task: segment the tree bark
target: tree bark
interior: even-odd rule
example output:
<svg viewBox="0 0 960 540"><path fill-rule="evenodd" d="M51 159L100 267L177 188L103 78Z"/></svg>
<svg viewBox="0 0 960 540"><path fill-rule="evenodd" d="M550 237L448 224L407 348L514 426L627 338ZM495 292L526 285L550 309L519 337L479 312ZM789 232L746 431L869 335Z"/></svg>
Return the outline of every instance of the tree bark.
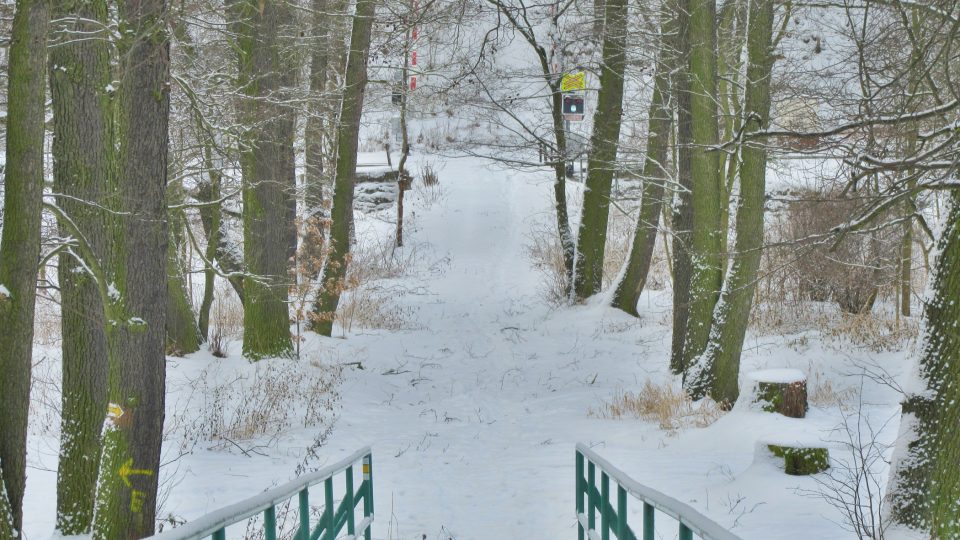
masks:
<svg viewBox="0 0 960 540"><path fill-rule="evenodd" d="M765 187L767 152L762 145L748 144L741 149L739 202L736 213L736 230L735 251L722 294L714 312L709 345L690 375L691 396L700 396L708 393L716 402L732 406L739 394L738 380L741 354L760 267L763 238ZM771 104L770 85L774 58L772 49L774 0L751 0L748 45L748 61L744 113L746 132L754 132L768 128Z"/></svg>
<svg viewBox="0 0 960 540"><path fill-rule="evenodd" d="M321 281L322 285L311 318L311 330L326 336L331 335L338 303L344 289L350 250L350 228L352 221L354 179L356 172L358 140L365 88L367 81L367 63L376 4L376 0L358 0L354 17L347 63L344 95L342 102L337 138L337 159L335 176L329 253Z"/></svg>
<svg viewBox="0 0 960 540"><path fill-rule="evenodd" d="M606 0L605 5L605 19L603 42L603 62L601 67L600 88L591 141L591 151L588 161L588 175L586 180L582 214L578 233L574 291L578 300L582 300L600 291L603 277L603 267L612 180L615 171L623 106L623 91L626 50L627 2L623 0Z"/></svg>
<svg viewBox="0 0 960 540"><path fill-rule="evenodd" d="M626 268L614 295L613 306L638 317L637 304L646 282L654 250L662 207L665 184L669 177L668 168L669 141L673 118L670 100L670 74L672 65L667 58L676 56L664 46L661 36L660 57L657 64L653 93L649 110L648 135L645 160L642 173L643 187L640 211ZM671 24L665 23L660 30L664 36L677 30Z"/></svg>
<svg viewBox="0 0 960 540"><path fill-rule="evenodd" d="M201 343L201 335L196 316L188 294L185 276L189 268L185 267L180 255L185 242L184 227L186 227L186 215L182 209L169 209L168 216L169 241L167 251L166 277L167 281L166 320L166 350L169 355L180 356L198 351ZM168 189L169 193L177 194L168 198L172 204L180 204L184 200L179 185Z"/></svg>
<svg viewBox="0 0 960 540"><path fill-rule="evenodd" d="M939 253L931 279L930 300L925 306L925 328L919 362L919 368L922 390L908 395L902 405L903 417L893 467L894 473L888 490L893 520L929 532L932 538L946 539L960 537L960 470L956 467L960 458L960 364L960 336L957 332L957 322L960 316L960 268L960 194L955 191L950 196L949 216L938 244Z"/></svg>
<svg viewBox="0 0 960 540"><path fill-rule="evenodd" d="M325 174L325 126L329 110L326 92L329 64L329 50L332 44L331 23L332 17L327 13L329 0L311 0L313 37L314 41L311 51L309 87L311 100L305 127L305 150L306 216L313 217L320 209L324 198Z"/></svg>
<svg viewBox="0 0 960 540"><path fill-rule="evenodd" d="M406 169L406 164L410 154L408 122L408 80L410 64L410 53L412 46L412 29L408 28L405 32L403 50L404 62L401 74L401 97L399 121L402 140L401 145L401 157L398 164L397 183L398 192L397 201L397 219L395 241L395 247L403 247L404 194L411 184L412 178ZM412 4L409 8L411 16L415 16ZM389 161L390 156L388 147L387 156Z"/></svg>
<svg viewBox="0 0 960 540"><path fill-rule="evenodd" d="M114 226L112 217L103 207L115 207L116 180L113 123L113 101L107 89L112 79L110 48L106 39L76 39L76 32L92 34L102 31L108 19L107 1L85 0L74 3L54 2L50 19L60 21L50 47L50 86L53 111L53 191L63 195L55 201L75 224L101 267L112 259L108 232ZM92 522L97 479L101 446L101 431L107 407L107 382L108 360L104 307L95 276L91 275L75 253L60 253L58 265L58 283L60 287L62 344L62 403L61 442L57 482L57 529L65 536L89 533ZM72 231L61 223L60 234L64 237L72 237Z"/></svg>
<svg viewBox="0 0 960 540"><path fill-rule="evenodd" d="M676 131L677 153L677 179L678 187L675 197L671 222L673 230L673 317L670 370L676 374L685 373L686 365L684 354L685 339L688 320L692 266L690 252L693 218L691 197L693 186L691 163L692 145L691 102L688 68L689 50L689 14L682 0L670 0L669 4L677 31L674 37L668 42L670 49L679 55L677 75L672 78L671 92L677 105L677 127Z"/></svg>
<svg viewBox="0 0 960 540"><path fill-rule="evenodd" d="M166 29L166 5L164 0L126 0L119 5L120 28L125 30L118 45L121 60L118 123L121 226L115 232L118 253L113 270L115 306L108 308L107 336L110 355L108 394L110 412L103 426L103 444L92 538L108 540L150 537L155 527L159 469L165 405L165 359L164 355L167 245L168 239L165 189L167 181L169 98L169 40Z"/></svg>
<svg viewBox="0 0 960 540"><path fill-rule="evenodd" d="M713 311L718 299L722 280L721 261L721 236L726 232L720 230L720 218L721 194L717 152L711 149L718 143L719 132L716 104L717 73L716 68L715 0L686 0L690 16L688 43L690 47L689 70L692 139L691 166L693 183L691 201L693 220L690 248L692 270L690 285L689 310L683 356L685 366L689 367L707 346Z"/></svg>
<svg viewBox="0 0 960 540"><path fill-rule="evenodd" d="M237 0L234 4L242 89L245 95L242 107L246 131L241 156L243 183L244 257L248 276L244 280L244 328L243 353L250 359L290 355L293 350L290 332L290 316L287 303L291 269L297 242L295 219L296 211L294 141L295 131L293 110L282 102L286 91L294 86L296 72L287 55L282 36L290 30L293 19L290 5L282 1Z"/></svg>
<svg viewBox="0 0 960 540"><path fill-rule="evenodd" d="M26 477L26 444L32 360L34 315L40 241L41 210L43 189L43 147L46 87L46 45L48 21L48 6L46 0L17 0L12 30L9 58L4 189L4 219L0 249L0 283L6 290L0 292L0 369L0 470L5 491L0 497L7 499L0 517L9 509L10 523L1 526L18 534L22 527L22 508Z"/></svg>

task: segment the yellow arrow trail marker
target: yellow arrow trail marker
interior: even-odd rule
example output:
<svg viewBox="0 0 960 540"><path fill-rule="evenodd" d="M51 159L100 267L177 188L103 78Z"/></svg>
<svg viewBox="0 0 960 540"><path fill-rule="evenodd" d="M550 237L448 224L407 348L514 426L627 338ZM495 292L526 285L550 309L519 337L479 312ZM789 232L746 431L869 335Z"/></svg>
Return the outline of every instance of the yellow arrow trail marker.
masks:
<svg viewBox="0 0 960 540"><path fill-rule="evenodd" d="M585 90L585 72L581 71L582 72L564 74L561 83L561 91L566 92Z"/></svg>
<svg viewBox="0 0 960 540"><path fill-rule="evenodd" d="M124 412L122 408L116 403L109 403L108 408L107 416L112 419L116 420L123 416Z"/></svg>
<svg viewBox="0 0 960 540"><path fill-rule="evenodd" d="M133 469L133 459L132 457L123 463L118 471L119 475L127 487L132 487L129 477L135 475L152 476L154 471L146 469Z"/></svg>

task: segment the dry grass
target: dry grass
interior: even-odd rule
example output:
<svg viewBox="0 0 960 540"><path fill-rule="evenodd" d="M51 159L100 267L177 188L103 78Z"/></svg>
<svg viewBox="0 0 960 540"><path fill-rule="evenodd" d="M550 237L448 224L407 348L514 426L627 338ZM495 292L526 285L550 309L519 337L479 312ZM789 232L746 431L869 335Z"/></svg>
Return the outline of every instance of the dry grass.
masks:
<svg viewBox="0 0 960 540"><path fill-rule="evenodd" d="M441 203L445 199L445 194L440 183L438 175L432 164L426 162L421 169L418 177L413 183L413 190L416 195L428 209L432 205Z"/></svg>
<svg viewBox="0 0 960 540"><path fill-rule="evenodd" d="M873 352L899 351L905 349L907 345L918 337L920 328L920 320L913 318L905 318L899 319L886 316L875 316L870 314L854 315L843 314L828 328L822 329L823 335L829 340L841 341L865 348Z"/></svg>
<svg viewBox="0 0 960 540"><path fill-rule="evenodd" d="M819 371L815 371L811 380L808 376L808 401L811 405L822 408L841 407L839 408L846 409L853 398L857 397L858 392L856 388L850 387L843 388L835 387L833 382Z"/></svg>
<svg viewBox="0 0 960 540"><path fill-rule="evenodd" d="M636 393L619 391L610 402L606 402L598 409L590 409L589 414L596 417L614 419L633 418L656 422L660 428L672 432L688 427L707 427L720 418L723 412L717 404L708 398L694 403L683 390L679 390L670 384L657 385L647 380L640 392Z"/></svg>
<svg viewBox="0 0 960 540"><path fill-rule="evenodd" d="M407 289L397 284L383 283L404 276L418 258L419 252L417 246L409 246L400 252L393 248L392 240L385 239L372 243L366 243L359 245L353 250L348 268L347 285L337 311L337 320L346 333L357 327L370 329L399 330L415 328L415 308L401 305L398 300L409 293Z"/></svg>
<svg viewBox="0 0 960 540"><path fill-rule="evenodd" d="M342 380L342 368L337 365L325 365L313 360L306 366L303 361L281 360L267 360L250 365L248 369L238 370L229 381L218 378L219 364L213 364L187 383L184 401L179 404L168 428L168 434L175 435L186 444L198 441L213 441L218 448L237 447L246 453L252 450L237 443L254 439L271 442L290 429L307 428L326 430L332 428L335 407L340 398L339 387Z"/></svg>
<svg viewBox="0 0 960 540"><path fill-rule="evenodd" d="M565 268L560 240L554 224L540 222L533 225L524 248L526 257L540 274L540 291L543 298L554 307L566 304L568 300L567 290L569 285Z"/></svg>
<svg viewBox="0 0 960 540"><path fill-rule="evenodd" d="M230 285L223 280L217 279L214 301L211 307L209 329L209 337L208 348L215 357L225 358L228 354L229 344L234 341L238 341L242 339L244 323L244 312L242 304Z"/></svg>

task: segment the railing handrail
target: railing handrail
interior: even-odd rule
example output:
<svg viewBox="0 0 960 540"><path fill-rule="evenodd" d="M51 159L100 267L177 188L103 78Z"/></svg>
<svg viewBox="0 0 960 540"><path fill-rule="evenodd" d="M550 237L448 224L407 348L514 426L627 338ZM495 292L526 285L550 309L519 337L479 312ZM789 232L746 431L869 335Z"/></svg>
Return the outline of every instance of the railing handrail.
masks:
<svg viewBox="0 0 960 540"><path fill-rule="evenodd" d="M583 443L577 443L576 448L583 456L598 467L634 497L654 507L661 512L670 516L682 523L702 538L709 540L743 540L692 507L661 492L641 484L603 458Z"/></svg>
<svg viewBox="0 0 960 540"><path fill-rule="evenodd" d="M282 503L295 497L302 490L325 481L350 467L371 453L371 448L367 445L334 464L297 478L287 483L226 507L222 508L181 526L150 537L146 540L189 540L207 537L228 526L249 518L271 507Z"/></svg>

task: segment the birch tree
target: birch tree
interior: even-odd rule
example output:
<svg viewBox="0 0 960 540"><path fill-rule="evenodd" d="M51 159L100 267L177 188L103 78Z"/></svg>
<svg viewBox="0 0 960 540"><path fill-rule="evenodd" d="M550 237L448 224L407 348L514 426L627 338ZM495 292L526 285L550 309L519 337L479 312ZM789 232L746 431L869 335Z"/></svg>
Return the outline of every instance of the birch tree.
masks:
<svg viewBox="0 0 960 540"><path fill-rule="evenodd" d="M358 0L353 20L341 109L337 134L337 155L330 236L330 249L321 279L321 289L312 311L311 326L314 331L326 336L331 335L336 312L340 297L346 286L347 267L350 259L350 231L353 209L353 193L356 171L359 130L367 79L367 67L372 29L376 8L376 0Z"/></svg>

